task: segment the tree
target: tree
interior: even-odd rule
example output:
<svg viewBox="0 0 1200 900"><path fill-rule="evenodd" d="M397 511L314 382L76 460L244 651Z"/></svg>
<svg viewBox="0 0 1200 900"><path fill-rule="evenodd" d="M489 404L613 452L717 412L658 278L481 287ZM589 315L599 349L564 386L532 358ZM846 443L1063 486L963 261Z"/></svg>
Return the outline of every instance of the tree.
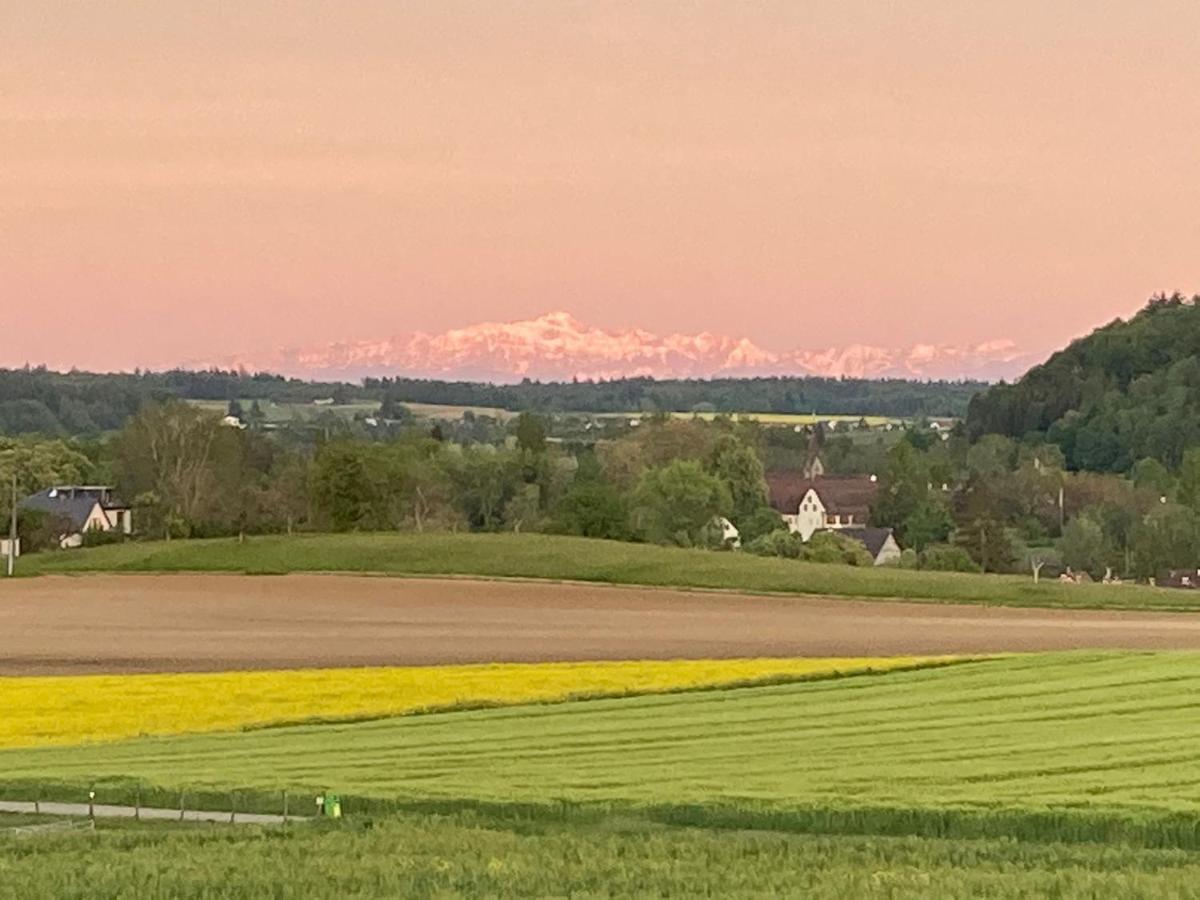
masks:
<svg viewBox="0 0 1200 900"><path fill-rule="evenodd" d="M261 429L265 423L267 418L258 400L254 399L245 420L250 427L255 430Z"/></svg>
<svg viewBox="0 0 1200 900"><path fill-rule="evenodd" d="M639 444L631 440L616 440L597 443L595 450L600 469L606 481L619 491L632 492L636 487L647 467L645 454Z"/></svg>
<svg viewBox="0 0 1200 900"><path fill-rule="evenodd" d="M714 447L709 460L708 470L724 482L729 491L731 499L730 517L739 528L767 505L767 488L763 466L757 453L732 435L723 435Z"/></svg>
<svg viewBox="0 0 1200 900"><path fill-rule="evenodd" d="M1200 512L1200 447L1192 447L1185 452L1179 469L1176 493L1176 501L1195 512Z"/></svg>
<svg viewBox="0 0 1200 900"><path fill-rule="evenodd" d="M621 493L600 478L577 477L555 508L554 530L562 533L594 538L625 540L629 538L629 511Z"/></svg>
<svg viewBox="0 0 1200 900"><path fill-rule="evenodd" d="M1081 515L1072 519L1065 527L1059 545L1064 565L1081 572L1086 572L1096 578L1109 567L1113 555L1111 546L1107 540L1101 523L1089 515Z"/></svg>
<svg viewBox="0 0 1200 900"><path fill-rule="evenodd" d="M522 484L519 468L507 456L489 448L473 447L465 449L458 459L451 458L449 473L454 499L470 527L477 530L493 531L502 526L505 506Z"/></svg>
<svg viewBox="0 0 1200 900"><path fill-rule="evenodd" d="M410 421L413 417L410 409L393 394L389 394L383 398L378 413L379 418L389 422L398 422L402 423Z"/></svg>
<svg viewBox="0 0 1200 900"><path fill-rule="evenodd" d="M95 468L91 460L72 445L60 440L41 440L29 438L13 439L0 437L0 485L9 486L14 472L17 477L18 493L22 496L28 495L57 484L77 484L88 480Z"/></svg>
<svg viewBox="0 0 1200 900"><path fill-rule="evenodd" d="M504 511L504 522L514 533L519 533L523 530L535 531L542 517L540 497L540 487L536 484L525 484L518 487L506 505Z"/></svg>
<svg viewBox="0 0 1200 900"><path fill-rule="evenodd" d="M768 506L762 506L756 510L748 517L743 517L739 520L733 520L738 529L743 545L760 537L769 535L781 530L787 530L781 515L775 510Z"/></svg>
<svg viewBox="0 0 1200 900"><path fill-rule="evenodd" d="M967 468L970 475L981 479L992 480L999 480L1012 471L1017 453L1016 444L1011 440L1000 435L991 434L984 437L971 447L967 455Z"/></svg>
<svg viewBox="0 0 1200 900"><path fill-rule="evenodd" d="M693 546L703 543L704 534L716 517L728 514L732 503L727 486L719 479L705 471L699 462L691 460L677 460L666 465L650 469L643 475L634 496L634 516L636 529L644 539L654 542Z"/></svg>
<svg viewBox="0 0 1200 900"><path fill-rule="evenodd" d="M372 527L371 510L374 488L363 448L349 441L336 441L323 446L317 455L312 469L312 497L315 509L322 520L335 531L346 531Z"/></svg>
<svg viewBox="0 0 1200 900"><path fill-rule="evenodd" d="M1196 568L1200 558L1200 517L1187 507L1172 503L1167 503L1152 511L1134 532L1132 543L1132 556L1135 574L1142 578L1158 577L1173 569Z"/></svg>
<svg viewBox="0 0 1200 900"><path fill-rule="evenodd" d="M949 537L954 527L954 519L944 501L930 491L903 521L897 533L903 543L919 552L931 544L945 542Z"/></svg>
<svg viewBox="0 0 1200 900"><path fill-rule="evenodd" d="M1005 572L1010 571L1015 554L1011 536L1003 521L991 517L981 516L960 524L955 534L956 544L968 553L984 572Z"/></svg>
<svg viewBox="0 0 1200 900"><path fill-rule="evenodd" d="M544 419L540 416L529 412L522 412L518 417L515 429L518 448L525 453L535 455L543 453L546 447L546 427Z"/></svg>
<svg viewBox="0 0 1200 900"><path fill-rule="evenodd" d="M893 528L899 541L903 544L920 548L931 542L945 540L949 534L952 520L940 493L931 488L930 473L926 459L906 441L900 441L889 454L888 463L881 480L880 489L871 507L871 520L876 525Z"/></svg>
<svg viewBox="0 0 1200 900"><path fill-rule="evenodd" d="M121 432L114 443L114 467L117 474L117 486L126 497L146 498L153 505L141 511L154 527L167 537L190 534L194 526L199 523L204 504L209 502L214 480L211 459L214 445L222 429L219 419L211 413L179 401L170 401L160 404L148 404Z"/></svg>
<svg viewBox="0 0 1200 900"><path fill-rule="evenodd" d="M17 531L22 553L32 553L59 548L61 538L73 531L71 521L63 516L51 514L41 510L23 509L18 512ZM9 535L6 528L3 536Z"/></svg>
<svg viewBox="0 0 1200 900"><path fill-rule="evenodd" d="M1172 496L1175 489L1175 480L1168 469L1159 460L1152 458L1144 458L1135 465L1132 471L1132 480L1137 487L1153 492L1158 496Z"/></svg>

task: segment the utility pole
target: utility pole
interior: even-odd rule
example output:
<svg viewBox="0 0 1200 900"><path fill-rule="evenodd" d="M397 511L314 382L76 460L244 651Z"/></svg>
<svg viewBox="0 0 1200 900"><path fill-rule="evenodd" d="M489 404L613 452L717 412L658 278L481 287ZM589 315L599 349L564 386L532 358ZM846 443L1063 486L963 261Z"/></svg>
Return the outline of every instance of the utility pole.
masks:
<svg viewBox="0 0 1200 900"><path fill-rule="evenodd" d="M7 559L7 575L11 577L14 573L17 536L17 476L15 466L12 475L12 500L10 524L10 530Z"/></svg>

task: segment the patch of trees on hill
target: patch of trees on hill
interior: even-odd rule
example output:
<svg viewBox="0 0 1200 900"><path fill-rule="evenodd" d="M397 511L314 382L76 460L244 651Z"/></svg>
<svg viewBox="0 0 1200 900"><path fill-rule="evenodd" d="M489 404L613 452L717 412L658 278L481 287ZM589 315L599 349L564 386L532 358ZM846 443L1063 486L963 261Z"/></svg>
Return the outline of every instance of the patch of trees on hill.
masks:
<svg viewBox="0 0 1200 900"><path fill-rule="evenodd" d="M534 382L506 385L399 378L367 379L363 385L369 390L392 395L405 402L498 407L515 411L608 413L640 411L702 412L821 413L902 417L935 416L957 417L963 415L971 398L987 386L980 381L926 382L895 379L846 379L815 377L759 377L753 378L679 379L626 378L608 381Z"/></svg>
<svg viewBox="0 0 1200 900"><path fill-rule="evenodd" d="M1108 472L1129 472L1142 460L1155 460L1173 470L1179 468L1189 447L1200 445L1200 295L1188 299L1178 293L1153 297L1147 306L1129 321L1118 320L1069 345L1015 383L998 385L972 399L967 416L968 435L974 442L989 433L1030 441L1047 440L1061 448L1069 469Z"/></svg>

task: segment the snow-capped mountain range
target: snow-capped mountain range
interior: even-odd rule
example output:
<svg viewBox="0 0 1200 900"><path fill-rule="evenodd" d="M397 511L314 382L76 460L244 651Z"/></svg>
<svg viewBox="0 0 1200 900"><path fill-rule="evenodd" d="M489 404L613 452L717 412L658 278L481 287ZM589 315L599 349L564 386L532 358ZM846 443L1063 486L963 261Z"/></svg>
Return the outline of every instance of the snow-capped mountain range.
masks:
<svg viewBox="0 0 1200 900"><path fill-rule="evenodd" d="M919 344L898 349L859 344L818 350L769 351L744 338L709 333L657 335L641 329L609 331L582 323L561 310L522 322L485 322L436 334L418 332L377 340L364 340L304 349L283 349L265 358L224 360L218 364L317 379L355 379L367 376L398 376L511 382L527 378L538 380L605 379L639 376L670 378L771 375L812 375L836 377L891 377L915 379L1012 378L1025 370L1033 360L1010 340L996 340L974 345Z"/></svg>

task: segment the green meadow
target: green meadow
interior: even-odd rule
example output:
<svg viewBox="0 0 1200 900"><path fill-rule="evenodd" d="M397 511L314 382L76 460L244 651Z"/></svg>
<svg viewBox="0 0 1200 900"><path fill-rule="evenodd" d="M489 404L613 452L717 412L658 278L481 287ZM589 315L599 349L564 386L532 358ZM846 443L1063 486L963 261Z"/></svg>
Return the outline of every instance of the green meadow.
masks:
<svg viewBox="0 0 1200 900"><path fill-rule="evenodd" d="M251 537L244 544L230 538L160 542L132 542L66 552L31 555L19 560L18 575L97 572L227 572L273 574L295 572L376 573L394 575L540 579L781 594L801 594L1013 606L1200 611L1200 594L1130 585L1066 585L1055 582L1036 584L1028 577L900 570L892 568L860 568L727 553L538 534L371 533L367 534L269 536Z"/></svg>

